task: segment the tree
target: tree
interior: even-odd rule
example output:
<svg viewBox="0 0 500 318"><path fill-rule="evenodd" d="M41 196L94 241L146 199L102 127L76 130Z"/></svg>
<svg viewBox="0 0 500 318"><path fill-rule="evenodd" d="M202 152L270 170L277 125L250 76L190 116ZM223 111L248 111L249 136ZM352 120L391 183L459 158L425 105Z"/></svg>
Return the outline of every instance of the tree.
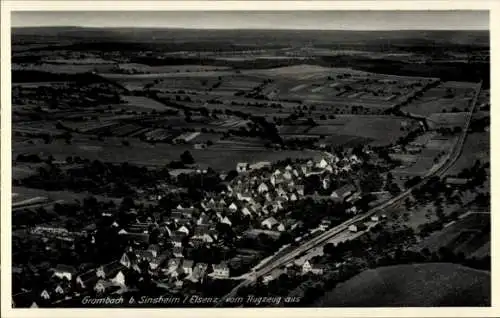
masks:
<svg viewBox="0 0 500 318"><path fill-rule="evenodd" d="M180 158L182 163L185 164L193 164L195 161L193 157L189 151L187 149L185 152L181 154Z"/></svg>

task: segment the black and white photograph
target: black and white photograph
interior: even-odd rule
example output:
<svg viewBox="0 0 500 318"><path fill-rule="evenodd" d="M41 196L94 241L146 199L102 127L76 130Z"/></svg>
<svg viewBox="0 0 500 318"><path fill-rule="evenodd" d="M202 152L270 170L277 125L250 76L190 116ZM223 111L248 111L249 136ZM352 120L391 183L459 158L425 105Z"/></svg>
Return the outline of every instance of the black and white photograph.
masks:
<svg viewBox="0 0 500 318"><path fill-rule="evenodd" d="M10 16L11 130L10 279L12 308L297 308L492 307L491 257L490 88L490 12L486 10L315 10L234 10L118 11L111 11L13 11Z"/></svg>

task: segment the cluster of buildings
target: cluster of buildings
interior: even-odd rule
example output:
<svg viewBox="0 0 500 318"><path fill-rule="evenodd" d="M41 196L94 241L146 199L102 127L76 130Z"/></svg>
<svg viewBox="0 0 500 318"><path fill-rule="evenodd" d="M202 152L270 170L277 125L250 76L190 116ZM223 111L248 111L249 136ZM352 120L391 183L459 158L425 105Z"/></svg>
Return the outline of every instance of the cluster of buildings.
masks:
<svg viewBox="0 0 500 318"><path fill-rule="evenodd" d="M42 291L37 300L51 303L88 293L97 294L122 293L130 288L129 278L135 276L140 281L147 275L160 287L173 291L182 289L185 284L200 284L206 279L230 279L230 268L225 260L213 263L192 261L193 250L224 245L219 232L220 226L232 227L236 219L247 218L260 225L249 230L279 233L293 229L296 225L283 218L279 212L285 208L285 203L300 200L307 196L304 190L304 178L313 175L319 175L322 188L328 189L333 178L348 173L362 162L354 155L341 158L330 154L317 161L298 162L278 167L265 163L250 165L243 163L238 164L239 175L231 182L227 184L227 190L216 194L207 195L202 201L190 206L179 205L170 211L170 215L161 217L161 213L156 212L141 221L133 209L126 213L136 221L122 226L114 213L103 212L102 217L110 219L111 226L115 228L118 234L130 243L120 259L79 274L73 267L61 265L53 270L53 284ZM347 184L331 192L329 197L335 201L343 201L355 199L358 194L354 185ZM322 273L309 263L303 266L303 272ZM91 244L95 244L95 227L85 230L91 239ZM64 235L66 231L57 229L55 234ZM41 228L35 232L45 233L47 229ZM155 244L151 244L153 233L156 238Z"/></svg>

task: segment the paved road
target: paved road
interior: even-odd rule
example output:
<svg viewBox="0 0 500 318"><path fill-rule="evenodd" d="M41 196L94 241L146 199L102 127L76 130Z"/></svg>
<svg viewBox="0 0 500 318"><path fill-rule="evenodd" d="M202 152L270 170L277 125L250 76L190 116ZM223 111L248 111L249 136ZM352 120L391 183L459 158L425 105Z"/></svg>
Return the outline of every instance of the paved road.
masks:
<svg viewBox="0 0 500 318"><path fill-rule="evenodd" d="M259 277L261 277L279 267L289 263L303 253L331 239L336 235L348 229L349 226L365 219L395 204L403 201L411 195L411 191L422 186L433 177L437 176L440 177L454 164L461 155L477 100L480 90L480 86L472 102L472 106L467 118L462 134L449 155L445 161L443 161L439 167L430 171L418 184L408 189L396 196L386 201L378 206L339 225L304 243L292 251L275 260L259 270L248 274L248 279L239 284L218 303L218 306L223 305L226 299L236 295L239 288L250 285Z"/></svg>

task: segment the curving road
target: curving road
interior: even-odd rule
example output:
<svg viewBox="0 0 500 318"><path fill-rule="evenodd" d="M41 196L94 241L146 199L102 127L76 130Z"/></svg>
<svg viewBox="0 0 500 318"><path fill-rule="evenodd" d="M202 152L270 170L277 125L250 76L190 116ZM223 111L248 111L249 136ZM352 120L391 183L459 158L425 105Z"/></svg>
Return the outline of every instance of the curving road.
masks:
<svg viewBox="0 0 500 318"><path fill-rule="evenodd" d="M439 167L428 172L426 176L416 185L408 189L396 196L375 207L363 214L358 215L351 219L325 232L320 235L305 242L294 250L273 261L266 265L258 271L248 273L247 279L239 284L225 296L221 299L217 306L222 306L227 299L235 296L240 288L251 284L259 277L261 277L275 269L289 263L303 253L326 242L343 231L347 230L349 226L370 217L378 212L404 200L411 195L411 191L422 186L433 177L438 176L442 176L444 172L451 168L460 156L466 139L473 113L476 107L477 99L481 88L482 82L480 82L472 103L463 131L459 139L446 159L441 163Z"/></svg>

